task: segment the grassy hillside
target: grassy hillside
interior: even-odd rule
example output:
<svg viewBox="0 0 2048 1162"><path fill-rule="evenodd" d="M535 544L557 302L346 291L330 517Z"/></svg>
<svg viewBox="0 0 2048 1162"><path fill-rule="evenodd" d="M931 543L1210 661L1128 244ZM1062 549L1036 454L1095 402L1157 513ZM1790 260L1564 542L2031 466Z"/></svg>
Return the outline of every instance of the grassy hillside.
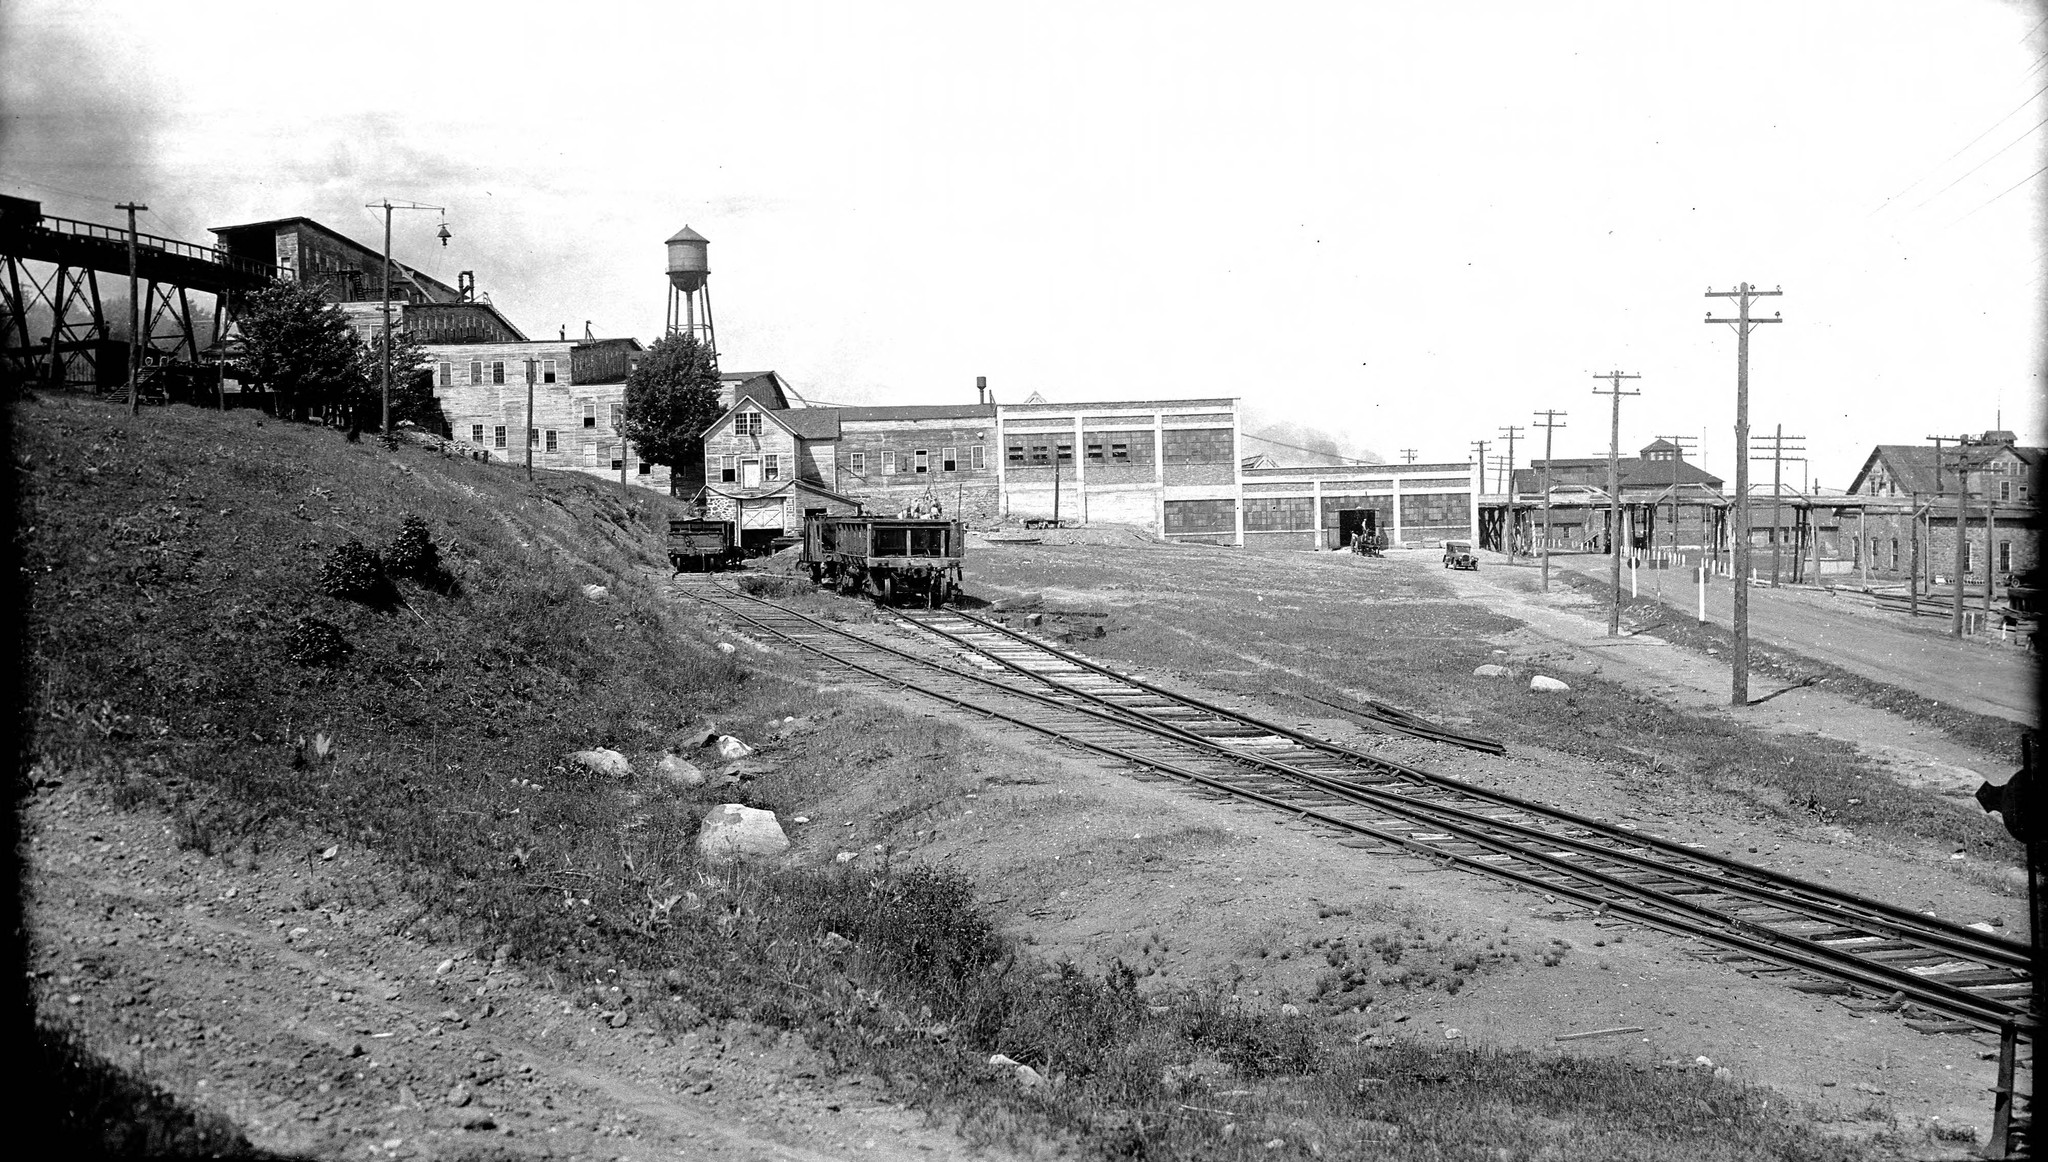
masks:
<svg viewBox="0 0 2048 1162"><path fill-rule="evenodd" d="M117 803L165 808L186 847L226 857L247 849L315 853L341 842L386 856L423 908L415 927L492 948L649 1026L675 1031L730 1017L797 1031L934 1110L961 1114L970 1137L1068 1143L1087 1156L1202 1158L1387 1155L1612 1158L1863 1157L1786 1115L1782 1099L1688 1071L1431 1045L1330 1043L1313 1020L1248 1015L1214 994L1143 995L1128 970L1101 979L1033 961L972 907L972 884L930 870L714 872L696 865L691 838L708 805L736 799L793 813L838 781L937 787L970 743L958 728L808 689L794 672L748 671L716 648L699 616L660 597L659 531L673 503L591 478L548 476L529 484L519 472L235 413L160 408L135 420L103 404L50 397L15 404L17 479L28 604L33 759L43 775L94 786ZM604 745L646 760L697 735L705 718L760 741L800 713L781 745L784 769L739 788L683 788L649 776L603 780L564 765L566 751ZM998 1047L1055 1079L1030 1089L986 1061ZM1197 1061L1223 1070L1231 1117L1219 1117ZM832 731L858 721L859 746Z"/></svg>

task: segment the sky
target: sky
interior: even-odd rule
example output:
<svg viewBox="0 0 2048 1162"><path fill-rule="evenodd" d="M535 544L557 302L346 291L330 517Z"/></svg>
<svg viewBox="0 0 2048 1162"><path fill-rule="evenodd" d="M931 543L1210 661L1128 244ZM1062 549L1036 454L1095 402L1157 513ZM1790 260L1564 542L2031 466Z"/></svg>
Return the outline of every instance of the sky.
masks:
<svg viewBox="0 0 2048 1162"><path fill-rule="evenodd" d="M437 212L396 214L394 256L451 283L462 269L528 334L658 337L665 319L664 240L686 223L709 238L720 357L728 370L776 369L814 402L925 403L972 400L976 375L1003 401L1236 396L1247 428L1373 458L1462 461L1515 425L1517 464L1543 453L1537 411L1563 410L1556 456L1605 455L1611 414L1596 373L1638 373L1621 405L1621 448L1687 435L1707 468L1734 479L1736 335L1703 320L1734 305L1705 295L1745 281L1781 291L1750 338L1751 432L1805 437L1788 479L1845 487L1873 446L2004 426L2044 445L2044 190L2048 190L2048 7L2005 0L1754 3L1042 3L416 4L367 0L342 8L208 2L12 0L0 8L0 192L40 199L49 213L117 224L114 202L147 202L141 229L199 242L213 226L304 214L374 246L384 197L445 206L451 244L436 246Z"/></svg>

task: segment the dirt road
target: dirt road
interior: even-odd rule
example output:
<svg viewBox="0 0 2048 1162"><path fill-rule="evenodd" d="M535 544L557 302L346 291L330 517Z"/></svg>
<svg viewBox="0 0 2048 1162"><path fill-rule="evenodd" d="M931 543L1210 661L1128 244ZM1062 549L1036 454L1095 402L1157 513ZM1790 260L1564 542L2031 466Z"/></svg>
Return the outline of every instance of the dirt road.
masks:
<svg viewBox="0 0 2048 1162"><path fill-rule="evenodd" d="M1835 665L1867 678L1906 688L1946 704L2032 726L2039 721L2034 694L2038 670L2037 657L1995 637L1950 639L1947 620L1914 619L1872 607L1867 600L1846 591L1752 587L1748 618L1753 637ZM1661 583L1665 600L1686 610L1695 609L1695 591L1683 572L1658 575L1645 571L1638 575L1638 592L1653 594ZM1725 627L1732 618L1734 584L1727 578L1710 578L1707 588L1707 617ZM1553 557L1553 566L1605 580L1609 574L1605 557ZM1487 567L1506 569L1505 558L1488 554ZM1518 566L1518 571L1535 572L1533 567Z"/></svg>

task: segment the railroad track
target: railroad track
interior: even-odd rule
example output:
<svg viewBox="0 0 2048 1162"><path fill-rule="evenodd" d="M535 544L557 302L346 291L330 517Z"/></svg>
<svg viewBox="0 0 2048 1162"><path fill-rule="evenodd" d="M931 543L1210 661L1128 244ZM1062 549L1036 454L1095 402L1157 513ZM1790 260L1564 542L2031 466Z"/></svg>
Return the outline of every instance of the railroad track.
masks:
<svg viewBox="0 0 2048 1162"><path fill-rule="evenodd" d="M815 654L831 668L889 683L1210 793L1284 812L1381 850L1402 852L1507 881L1624 920L1711 943L1810 992L1862 993L1963 1031L2014 1029L2032 1039L2028 948L2022 943L1879 901L1710 854L1664 838L1545 806L1333 743L1126 675L1017 631L956 610L896 612L958 657L957 665L865 637L705 578L687 578L674 587L758 631Z"/></svg>

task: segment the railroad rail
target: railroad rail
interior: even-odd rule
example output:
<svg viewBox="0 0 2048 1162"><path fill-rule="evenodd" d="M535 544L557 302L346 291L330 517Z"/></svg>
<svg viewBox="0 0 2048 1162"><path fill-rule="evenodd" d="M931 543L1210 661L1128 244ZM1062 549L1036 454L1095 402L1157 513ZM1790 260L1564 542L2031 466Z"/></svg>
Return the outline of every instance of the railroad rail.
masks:
<svg viewBox="0 0 2048 1162"><path fill-rule="evenodd" d="M1284 812L1384 850L1406 853L1506 881L1621 919L1714 944L1773 970L1804 974L1806 991L1867 993L1971 1029L2034 1035L2027 946L2004 937L1708 853L1668 839L1567 812L1359 751L1129 676L1016 631L955 610L900 613L962 659L957 666L853 632L704 578L686 578L671 585L739 622L819 656L832 668L867 676L1204 791Z"/></svg>

